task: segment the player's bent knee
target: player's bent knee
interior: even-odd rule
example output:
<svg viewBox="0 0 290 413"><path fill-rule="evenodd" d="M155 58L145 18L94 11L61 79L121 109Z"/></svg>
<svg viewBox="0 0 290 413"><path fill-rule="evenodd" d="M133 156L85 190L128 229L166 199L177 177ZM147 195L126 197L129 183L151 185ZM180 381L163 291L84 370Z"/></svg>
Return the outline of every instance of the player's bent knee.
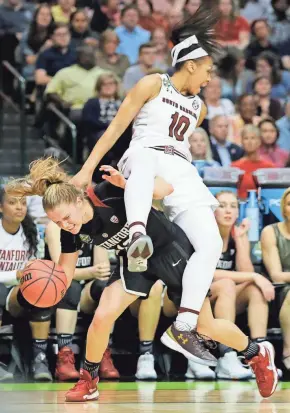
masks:
<svg viewBox="0 0 290 413"><path fill-rule="evenodd" d="M149 298L161 299L162 294L163 290L163 285L161 281L159 279L152 287L149 294Z"/></svg>
<svg viewBox="0 0 290 413"><path fill-rule="evenodd" d="M90 295L92 300L96 302L99 302L101 296L105 287L106 287L107 283L108 282L103 280L97 279L95 279L92 283L90 289Z"/></svg>
<svg viewBox="0 0 290 413"><path fill-rule="evenodd" d="M58 305L58 309L64 309L73 311L77 310L78 305L80 301L82 288L81 284L77 281L73 280L65 295Z"/></svg>
<svg viewBox="0 0 290 413"><path fill-rule="evenodd" d="M46 322L50 320L52 315L54 311L54 307L42 308L34 306L27 301L23 296L20 290L20 288L17 293L17 301L20 307L21 307L25 310L28 317L29 321L36 322Z"/></svg>
<svg viewBox="0 0 290 413"><path fill-rule="evenodd" d="M116 316L115 312L111 311L109 310L111 309L103 310L97 309L93 318L91 325L94 328L101 329L103 328L108 329L108 326L111 326L115 321L117 317Z"/></svg>
<svg viewBox="0 0 290 413"><path fill-rule="evenodd" d="M218 281L219 285L219 290L221 294L224 294L229 295L234 298L236 297L236 285L234 281L230 279L223 279Z"/></svg>

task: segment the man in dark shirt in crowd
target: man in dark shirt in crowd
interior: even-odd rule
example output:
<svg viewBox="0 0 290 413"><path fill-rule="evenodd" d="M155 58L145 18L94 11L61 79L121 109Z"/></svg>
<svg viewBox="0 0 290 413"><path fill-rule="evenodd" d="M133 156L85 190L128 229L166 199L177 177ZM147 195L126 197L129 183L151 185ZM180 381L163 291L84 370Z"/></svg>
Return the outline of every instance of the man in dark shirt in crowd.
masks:
<svg viewBox="0 0 290 413"><path fill-rule="evenodd" d="M73 65L76 61L76 51L70 47L70 41L71 39L69 29L67 25L63 23L60 23L56 25L52 35L52 39L54 44L52 47L47 49L39 54L36 64L35 79L37 86L45 87L50 81L53 76L60 70L66 67Z"/></svg>
<svg viewBox="0 0 290 413"><path fill-rule="evenodd" d="M246 66L248 69L255 70L255 58L261 53L265 51L270 51L278 55L278 49L270 43L270 28L267 20L263 19L258 19L252 22L251 29L252 35L254 36L254 40L250 43L246 49L245 53L246 61Z"/></svg>

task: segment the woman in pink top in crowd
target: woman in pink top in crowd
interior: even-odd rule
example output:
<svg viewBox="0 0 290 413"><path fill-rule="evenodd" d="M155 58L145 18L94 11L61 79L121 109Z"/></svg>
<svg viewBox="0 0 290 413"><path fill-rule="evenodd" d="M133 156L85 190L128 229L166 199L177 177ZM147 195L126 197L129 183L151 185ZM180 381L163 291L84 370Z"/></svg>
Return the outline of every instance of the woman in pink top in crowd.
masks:
<svg viewBox="0 0 290 413"><path fill-rule="evenodd" d="M261 121L258 126L260 130L261 136L262 144L259 150L259 154L262 159L267 161L271 161L278 168L285 167L289 154L289 152L279 147L277 142L279 135L279 130L274 121L270 118Z"/></svg>

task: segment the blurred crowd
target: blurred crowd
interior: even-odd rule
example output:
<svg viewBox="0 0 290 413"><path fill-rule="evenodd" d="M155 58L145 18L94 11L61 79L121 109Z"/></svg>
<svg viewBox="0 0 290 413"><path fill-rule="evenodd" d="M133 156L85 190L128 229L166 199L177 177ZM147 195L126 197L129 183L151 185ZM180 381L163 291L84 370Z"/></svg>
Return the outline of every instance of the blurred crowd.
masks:
<svg viewBox="0 0 290 413"><path fill-rule="evenodd" d="M204 167L237 168L244 172L237 193L222 192L217 195L220 205L216 212L216 217L224 243L224 250L215 274L211 299L215 316L235 321L236 315L247 312L247 322L251 338L262 342L267 336L269 303L277 299L279 320L283 336L283 367L290 370L290 325L288 316L290 272L290 192L286 191L281 202L283 221L267 226L262 232L263 275L257 273L251 261L247 219L236 227L239 211L239 201L247 199L248 190L257 189L257 183L252 174L258 169L290 167L290 0L216 0L220 18L216 28L217 38L223 48L216 61L213 79L201 93L208 110L206 120L190 137L190 145L193 161L202 176ZM77 163L82 165L88 153L110 124L128 91L145 75L155 73L172 73L170 32L175 25L195 13L201 3L210 0L60 0L56 2L26 2L19 0L2 0L0 7L0 57L13 65L26 80L26 111L33 115L36 139L49 135L57 147L72 155L72 143L68 133L50 108L52 104L77 126ZM155 379L157 375L154 365L153 344L161 310L163 315L170 317L174 316L162 284L157 282L147 300L140 301L130 312L138 319L140 347L136 375L138 379ZM77 377L71 348L79 303L84 313L92 313L95 304L85 301L86 295L79 290L79 300L75 308L60 307L55 317L66 322L57 321L58 353L56 376L62 380ZM185 377L200 379L252 379L252 373L243 365L235 352L231 349L220 346L220 356L217 371L189 362ZM34 342L34 379L53 380L45 355L50 324L40 330L31 320L33 339L41 343ZM85 251L79 266L82 270L75 281L107 278L110 265L109 258L98 251ZM119 141L101 162L115 165L129 145L132 131L129 126ZM46 230L46 257L57 261L59 253L59 235L50 223ZM105 378L118 378L119 373L114 365L108 348L102 363L101 376ZM3 91L13 99L17 97L13 78L9 72L3 70ZM13 212L4 206L10 201L3 195L1 201L2 221L12 220ZM11 378L4 367L0 367L0 378ZM97 183L102 179L97 171L94 178ZM33 218L42 219L44 215L38 212ZM74 312L73 318L67 318L69 310ZM280 285L278 291L273 282Z"/></svg>

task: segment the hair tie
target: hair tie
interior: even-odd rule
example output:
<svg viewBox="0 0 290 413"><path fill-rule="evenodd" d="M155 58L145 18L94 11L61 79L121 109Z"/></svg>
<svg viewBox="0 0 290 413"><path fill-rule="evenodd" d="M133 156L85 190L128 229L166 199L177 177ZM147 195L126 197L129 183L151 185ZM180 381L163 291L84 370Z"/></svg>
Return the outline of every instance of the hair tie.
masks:
<svg viewBox="0 0 290 413"><path fill-rule="evenodd" d="M62 181L58 181L52 182L48 181L47 183L47 187L49 187L56 184L61 184L64 182Z"/></svg>

